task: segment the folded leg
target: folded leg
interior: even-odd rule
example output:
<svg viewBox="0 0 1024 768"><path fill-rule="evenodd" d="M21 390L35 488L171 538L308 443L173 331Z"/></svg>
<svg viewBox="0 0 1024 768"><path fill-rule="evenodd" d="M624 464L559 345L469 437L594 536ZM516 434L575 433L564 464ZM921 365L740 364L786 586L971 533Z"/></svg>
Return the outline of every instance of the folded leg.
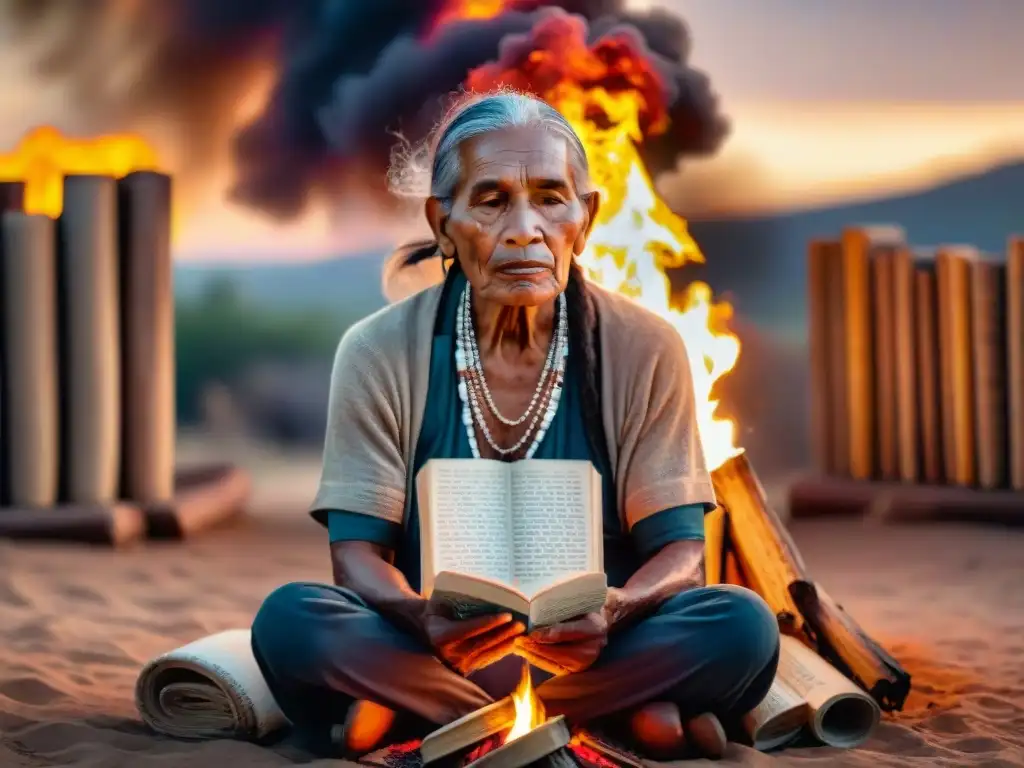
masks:
<svg viewBox="0 0 1024 768"><path fill-rule="evenodd" d="M688 590L667 601L656 614L628 629L613 634L608 645L596 663L586 671L547 680L537 690L549 714L563 714L573 722L585 722L635 708L650 701L665 700L677 703L684 720L707 711L718 715L727 725L755 706L765 695L774 677L779 651L779 634L776 619L765 602L751 590L725 585Z"/></svg>
<svg viewBox="0 0 1024 768"><path fill-rule="evenodd" d="M370 700L394 710L411 713L433 724L444 724L491 702L491 698L480 688L441 663L421 640L398 629L349 590L325 584L293 583L281 587L269 595L255 617L252 628L252 649L269 687L286 716L313 743L321 744L333 726L343 723L348 709L356 698Z"/></svg>

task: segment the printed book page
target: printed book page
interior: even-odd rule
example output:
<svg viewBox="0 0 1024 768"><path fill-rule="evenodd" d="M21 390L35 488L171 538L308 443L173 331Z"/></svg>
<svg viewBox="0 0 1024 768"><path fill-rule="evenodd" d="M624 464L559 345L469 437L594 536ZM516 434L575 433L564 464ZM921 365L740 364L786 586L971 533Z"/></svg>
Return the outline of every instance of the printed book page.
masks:
<svg viewBox="0 0 1024 768"><path fill-rule="evenodd" d="M423 551L424 585L431 583L435 574L446 570L490 579L508 584L512 577L512 554L509 507L510 486L507 465L497 461L479 460L432 460L425 466L417 480L422 521Z"/></svg>
<svg viewBox="0 0 1024 768"><path fill-rule="evenodd" d="M529 596L570 575L603 570L601 551L601 496L600 477L589 461L525 460L511 465L511 527L514 556L512 564L512 585Z"/></svg>
<svg viewBox="0 0 1024 768"><path fill-rule="evenodd" d="M795 638L784 635L781 639L782 644L777 675L788 687L808 704L808 725L816 738L827 745L842 748L852 748L866 740L880 719L880 710L876 702L865 692L812 650Z"/></svg>
<svg viewBox="0 0 1024 768"><path fill-rule="evenodd" d="M797 737L808 720L808 708L806 702L777 676L762 702L744 717L743 725L755 748L762 751L774 749L788 743Z"/></svg>

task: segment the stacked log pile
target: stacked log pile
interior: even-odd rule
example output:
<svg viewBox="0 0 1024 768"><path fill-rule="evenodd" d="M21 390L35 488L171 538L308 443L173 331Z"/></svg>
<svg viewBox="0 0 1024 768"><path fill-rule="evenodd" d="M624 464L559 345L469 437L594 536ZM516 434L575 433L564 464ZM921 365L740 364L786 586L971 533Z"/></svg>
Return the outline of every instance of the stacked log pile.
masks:
<svg viewBox="0 0 1024 768"><path fill-rule="evenodd" d="M793 515L869 510L891 519L993 520L1011 524L1024 523L1024 237L1011 237L1005 254L988 255L968 246L943 246L933 250L913 249L898 226L848 227L839 238L811 242L808 263L813 444L818 476L795 485L790 496Z"/></svg>
<svg viewBox="0 0 1024 768"><path fill-rule="evenodd" d="M836 603L810 576L796 546L776 512L771 506L745 454L741 454L728 460L711 474L719 504L706 520L707 583L731 583L749 587L763 597L776 615L782 632L798 638L873 697L883 711L901 710L910 691L911 676Z"/></svg>

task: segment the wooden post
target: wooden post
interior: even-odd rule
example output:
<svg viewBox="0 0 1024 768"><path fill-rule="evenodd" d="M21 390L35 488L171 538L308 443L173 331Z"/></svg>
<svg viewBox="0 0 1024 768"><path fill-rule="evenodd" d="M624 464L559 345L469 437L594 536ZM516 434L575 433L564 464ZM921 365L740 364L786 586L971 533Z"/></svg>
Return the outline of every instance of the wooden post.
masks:
<svg viewBox="0 0 1024 768"><path fill-rule="evenodd" d="M938 338L940 368L939 385L943 439L943 461L946 482L967 486L973 485L976 480L974 445L974 404L971 345L970 293L969 264L978 257L977 251L969 246L948 246L939 249L936 257Z"/></svg>
<svg viewBox="0 0 1024 768"><path fill-rule="evenodd" d="M837 449L841 437L837 432L835 378L836 372L831 364L831 327L837 307L833 307L829 299L830 284L834 281L840 245L837 241L815 240L810 243L808 251L808 302L809 324L808 330L811 374L810 391L812 408L811 419L814 460L819 470L825 474L843 474L847 469Z"/></svg>
<svg viewBox="0 0 1024 768"><path fill-rule="evenodd" d="M0 214L9 211L22 211L24 206L24 182L17 180L5 180L0 182ZM6 414L2 405L6 363L3 358L2 344L0 347L0 468L6 464L5 445L7 428L6 423ZM7 477L0 470L0 504L7 496ZM2 321L4 307L0 304L0 321Z"/></svg>
<svg viewBox="0 0 1024 768"><path fill-rule="evenodd" d="M1013 488L1024 491L1024 237L1012 237L1009 242L1007 260L1007 321L1009 408L1008 418L1010 427L1010 480Z"/></svg>
<svg viewBox="0 0 1024 768"><path fill-rule="evenodd" d="M58 420L56 262L54 221L48 217L9 211L2 216L2 233L3 339L5 354L4 410L6 417L5 475L7 479L7 500L12 506L29 508L50 507L55 503L58 489Z"/></svg>
<svg viewBox="0 0 1024 768"><path fill-rule="evenodd" d="M917 412L920 429L920 455L922 480L934 484L940 483L944 476L942 453L943 437L939 390L939 366L937 302L935 264L933 259L925 258L916 261L914 278L915 324L915 338L917 374Z"/></svg>
<svg viewBox="0 0 1024 768"><path fill-rule="evenodd" d="M870 313L870 295L869 262L871 252L876 247L903 244L904 234L900 228L891 226L847 227L842 236L841 280L843 288L842 329L846 386L846 419L849 430L850 476L856 479L870 479L875 469L875 440L873 382L872 323Z"/></svg>
<svg viewBox="0 0 1024 768"><path fill-rule="evenodd" d="M120 243L122 414L122 498L147 504L169 501L174 493L175 419L174 304L170 245L171 181L169 176L153 172L135 172L118 182Z"/></svg>
<svg viewBox="0 0 1024 768"><path fill-rule="evenodd" d="M1006 487L1008 463L1008 421L1006 324L1006 268L1004 264L980 258L969 263L971 334L971 356L973 381L975 442L974 448L978 485L986 490Z"/></svg>
<svg viewBox="0 0 1024 768"><path fill-rule="evenodd" d="M905 482L916 482L919 478L919 422L917 406L917 377L915 321L916 312L914 258L908 247L897 248L893 260L893 316L896 377L896 411L898 466L898 478Z"/></svg>
<svg viewBox="0 0 1024 768"><path fill-rule="evenodd" d="M68 501L86 504L104 504L116 499L119 481L121 424L116 180L107 176L67 176L64 186L64 205L59 224L60 240L60 273L62 309L61 379L65 405L62 435L63 492Z"/></svg>
<svg viewBox="0 0 1024 768"><path fill-rule="evenodd" d="M871 284L871 307L874 397L873 401L875 442L875 477L886 480L895 480L899 473L899 454L897 416L897 374L895 308L895 268L896 248L883 247L875 249L869 256Z"/></svg>

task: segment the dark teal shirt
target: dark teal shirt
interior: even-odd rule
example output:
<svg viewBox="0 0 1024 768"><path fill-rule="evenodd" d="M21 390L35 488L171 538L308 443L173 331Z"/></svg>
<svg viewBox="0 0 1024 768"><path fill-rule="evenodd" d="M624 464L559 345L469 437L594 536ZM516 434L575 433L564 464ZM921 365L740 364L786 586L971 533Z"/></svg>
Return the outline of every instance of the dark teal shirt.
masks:
<svg viewBox="0 0 1024 768"><path fill-rule="evenodd" d="M604 547L605 568L610 586L621 587L645 561L667 544L681 540L703 540L705 505L697 504L671 508L649 516L625 532L618 513L616 488L606 449L602 446L590 446L577 382L579 378L578 361L571 348L562 396L555 416L534 456L538 459L590 460L602 476ZM457 274L447 281L433 338L429 382L423 422L414 457L413 470L415 475L430 458L471 458L472 454L462 417L462 406L457 391L457 374L454 361L457 300L465 284L465 276ZM405 519L401 525L370 516L342 510L329 510L328 529L331 542L346 540L366 541L382 545L395 551L395 563L415 590L420 590L420 552L418 506L414 495L408 502Z"/></svg>

